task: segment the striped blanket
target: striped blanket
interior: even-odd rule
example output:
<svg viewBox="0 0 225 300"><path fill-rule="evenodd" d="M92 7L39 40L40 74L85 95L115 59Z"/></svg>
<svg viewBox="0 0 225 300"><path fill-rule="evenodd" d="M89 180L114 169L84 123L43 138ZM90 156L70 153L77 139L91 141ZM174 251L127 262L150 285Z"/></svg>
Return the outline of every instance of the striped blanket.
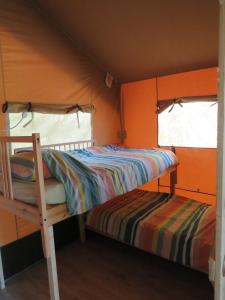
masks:
<svg viewBox="0 0 225 300"><path fill-rule="evenodd" d="M158 149L149 150L139 149L125 149L118 147L109 146L107 147L93 147L88 149L65 152L53 150L47 150L43 152L43 158L51 174L63 184L65 189L67 201L68 209L71 214L81 214L106 201L132 190L137 187L159 176L169 167L177 163L176 157L171 151Z"/></svg>
<svg viewBox="0 0 225 300"><path fill-rule="evenodd" d="M152 192L136 189L122 196L119 196L96 208L89 212L87 219L87 224L89 228L115 239L178 263L198 270L204 272L208 272L208 261L214 234L215 226L215 208L209 205L179 196L170 196L169 194Z"/></svg>

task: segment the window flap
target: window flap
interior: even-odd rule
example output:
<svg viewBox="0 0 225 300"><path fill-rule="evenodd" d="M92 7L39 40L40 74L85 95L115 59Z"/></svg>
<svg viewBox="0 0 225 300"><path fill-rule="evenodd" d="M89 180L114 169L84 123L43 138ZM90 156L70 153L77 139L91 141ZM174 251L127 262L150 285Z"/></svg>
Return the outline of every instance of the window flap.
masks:
<svg viewBox="0 0 225 300"><path fill-rule="evenodd" d="M80 111L83 112L90 113L94 111L95 109L93 105L91 104L80 105L78 104L67 104L63 105L55 104L47 104L35 103L27 102L29 103L11 102L5 102L2 106L2 112L5 113L13 113L30 112L34 112L48 114L65 114L76 113Z"/></svg>
<svg viewBox="0 0 225 300"><path fill-rule="evenodd" d="M171 110L172 109L174 105L178 104L178 105L182 106L182 103L199 102L203 101L204 102L217 102L218 100L216 95L211 95L213 96L203 96L187 97L173 98L175 99L159 100L157 102L157 109L156 113L160 114L162 112L171 106Z"/></svg>

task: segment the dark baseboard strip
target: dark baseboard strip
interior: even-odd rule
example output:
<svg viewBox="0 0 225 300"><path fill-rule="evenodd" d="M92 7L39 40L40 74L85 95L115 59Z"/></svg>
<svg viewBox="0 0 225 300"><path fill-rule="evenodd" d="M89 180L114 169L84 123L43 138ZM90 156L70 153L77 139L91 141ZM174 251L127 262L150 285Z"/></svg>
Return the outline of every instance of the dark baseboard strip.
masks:
<svg viewBox="0 0 225 300"><path fill-rule="evenodd" d="M35 233L2 247L2 256L4 273L5 279L9 278L25 269L39 260L43 258L43 254L41 240L41 236L40 232L35 232ZM75 240L78 236L78 232L77 217L72 217L68 219L55 225L54 226L55 245L57 249L61 248L71 242Z"/></svg>

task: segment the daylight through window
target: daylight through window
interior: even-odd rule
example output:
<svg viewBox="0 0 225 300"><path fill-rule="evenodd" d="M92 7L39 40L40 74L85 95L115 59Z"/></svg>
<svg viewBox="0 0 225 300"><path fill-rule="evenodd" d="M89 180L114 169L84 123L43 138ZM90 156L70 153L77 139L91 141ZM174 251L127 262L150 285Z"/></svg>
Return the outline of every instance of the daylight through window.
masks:
<svg viewBox="0 0 225 300"><path fill-rule="evenodd" d="M49 114L33 113L33 119L32 117L32 113L9 113L9 127L10 135L15 136L29 136L33 133L40 133L41 139L41 144L43 145L69 142L86 140L90 140L92 135L91 120L91 114L87 113L79 112L77 117L77 114L69 114L63 115ZM14 143L13 148L21 147L25 147L28 145L22 144L17 145Z"/></svg>
<svg viewBox="0 0 225 300"><path fill-rule="evenodd" d="M181 108L179 105L175 105L171 112L171 106L164 111L158 115L158 144L161 146L171 146L192 147L215 148L217 147L217 111L218 107L217 103L209 102L194 102L190 103L183 103Z"/></svg>

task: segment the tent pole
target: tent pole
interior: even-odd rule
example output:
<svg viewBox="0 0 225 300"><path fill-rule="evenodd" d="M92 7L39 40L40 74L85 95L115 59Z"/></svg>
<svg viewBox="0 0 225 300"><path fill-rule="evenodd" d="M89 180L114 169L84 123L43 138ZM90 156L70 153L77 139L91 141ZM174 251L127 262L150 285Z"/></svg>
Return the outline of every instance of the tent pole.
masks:
<svg viewBox="0 0 225 300"><path fill-rule="evenodd" d="M225 0L219 0L220 4L220 14L219 37L219 90L218 113L218 146L217 169L217 201L216 224L216 240L215 269L215 287L214 291L215 295L215 300L221 300L225 299L225 280L224 276L225 240L225 173Z"/></svg>
<svg viewBox="0 0 225 300"><path fill-rule="evenodd" d="M4 289L5 287L5 282L4 278L3 265L2 261L1 248L0 249L0 289Z"/></svg>

